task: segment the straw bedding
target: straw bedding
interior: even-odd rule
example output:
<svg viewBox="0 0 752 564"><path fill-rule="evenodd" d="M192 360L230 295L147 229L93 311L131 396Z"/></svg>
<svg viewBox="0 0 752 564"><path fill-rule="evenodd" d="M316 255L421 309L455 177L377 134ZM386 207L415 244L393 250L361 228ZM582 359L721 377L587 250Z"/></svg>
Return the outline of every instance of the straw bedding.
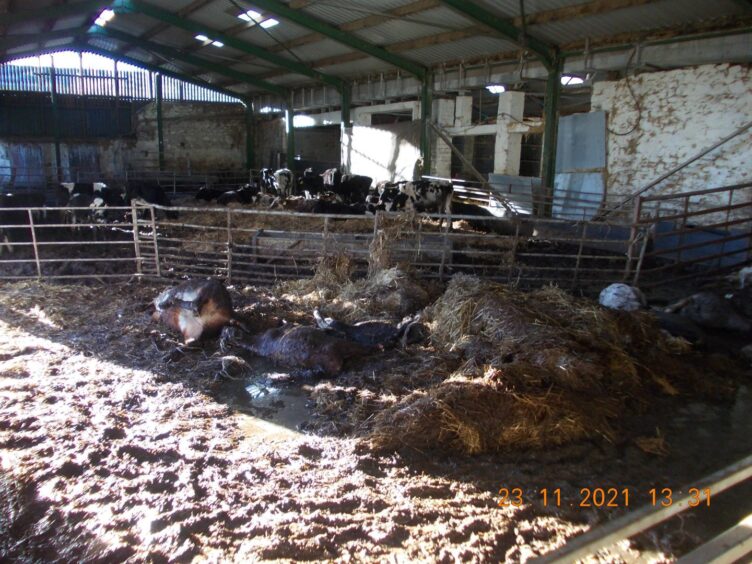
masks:
<svg viewBox="0 0 752 564"><path fill-rule="evenodd" d="M714 356L704 358L690 350L686 341L665 336L648 313L628 313L606 310L587 300L577 299L552 286L528 294L468 275L455 275L442 295L421 313L430 328L430 341L425 347L397 353L395 358L385 361L381 370L344 375L335 383L320 384L312 394L320 414L330 419L338 415L373 448L380 449L411 447L422 451L436 449L473 454L516 448L537 448L561 445L585 439L621 440L624 431L619 426L621 415L647 411L655 399L673 395L721 399L734 392L733 367ZM329 287L329 307L337 311L345 303L357 305L344 309L352 320L362 319L384 305L372 299L370 309L357 300L407 277L393 268L360 282Z"/></svg>

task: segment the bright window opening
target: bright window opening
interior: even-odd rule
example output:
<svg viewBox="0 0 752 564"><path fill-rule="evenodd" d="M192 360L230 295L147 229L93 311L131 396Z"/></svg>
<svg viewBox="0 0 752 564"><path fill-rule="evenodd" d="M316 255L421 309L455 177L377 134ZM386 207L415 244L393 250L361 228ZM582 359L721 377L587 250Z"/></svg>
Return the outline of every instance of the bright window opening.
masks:
<svg viewBox="0 0 752 564"><path fill-rule="evenodd" d="M200 41L205 42L209 41L209 37L206 37L208 36L201 34L199 34L195 36L195 40L196 39Z"/></svg>
<svg viewBox="0 0 752 564"><path fill-rule="evenodd" d="M237 16L241 20L248 22L252 25L254 25L258 23L261 27L266 29L275 26L279 24L279 21L273 18L269 18L263 21L259 21L263 18L262 14L254 10L249 10Z"/></svg>
<svg viewBox="0 0 752 564"><path fill-rule="evenodd" d="M238 15L238 18L245 21L250 22L255 24L261 17L261 14L258 12L253 10L249 10L244 13Z"/></svg>
<svg viewBox="0 0 752 564"><path fill-rule="evenodd" d="M219 41L213 41L212 44L213 46L218 47L223 47L224 45L225 44Z"/></svg>
<svg viewBox="0 0 752 564"><path fill-rule="evenodd" d="M104 9L100 14L95 21L96 25L100 26L104 26L115 17L115 12L109 9Z"/></svg>
<svg viewBox="0 0 752 564"><path fill-rule="evenodd" d="M561 78L561 84L564 86L572 86L581 85L584 83L584 79L576 76L568 75L563 75Z"/></svg>
<svg viewBox="0 0 752 564"><path fill-rule="evenodd" d="M299 128L312 127L316 125L316 120L312 117L308 115L295 115L293 119L293 123L294 127Z"/></svg>
<svg viewBox="0 0 752 564"><path fill-rule="evenodd" d="M495 85L490 85L486 86L486 88L490 93L495 94L499 94L505 92L506 90L505 86L498 84L493 84Z"/></svg>

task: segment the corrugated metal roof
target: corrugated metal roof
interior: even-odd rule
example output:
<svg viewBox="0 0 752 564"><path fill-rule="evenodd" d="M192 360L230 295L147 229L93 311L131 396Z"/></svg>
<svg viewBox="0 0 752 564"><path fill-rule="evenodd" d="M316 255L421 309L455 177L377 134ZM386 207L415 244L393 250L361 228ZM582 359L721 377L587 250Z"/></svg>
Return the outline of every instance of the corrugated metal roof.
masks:
<svg viewBox="0 0 752 564"><path fill-rule="evenodd" d="M384 71L392 71L394 67L377 59L369 57L360 60L324 67L320 69L332 75L349 77L356 76L364 76L369 73Z"/></svg>
<svg viewBox="0 0 752 564"><path fill-rule="evenodd" d="M302 10L334 25L339 25L371 15L382 14L390 10L410 4L411 0L380 0L365 2L362 0L358 1L342 0L321 0L306 7Z"/></svg>
<svg viewBox="0 0 752 564"><path fill-rule="evenodd" d="M407 20L403 19L394 19L377 26L356 31L355 34L365 40L378 45L387 45L411 39L433 35L447 31L455 30L474 25L471 20L457 16L445 8L440 8L414 15ZM418 21L423 23L414 23Z"/></svg>
<svg viewBox="0 0 752 564"><path fill-rule="evenodd" d="M474 0L476 4L480 5L489 11L503 17L511 18L520 16L520 4L519 0ZM590 3L591 0L525 0L524 5L525 12L527 16L539 12L557 9L580 4Z"/></svg>
<svg viewBox="0 0 752 564"><path fill-rule="evenodd" d="M666 0L659 2L620 10L616 13L611 13L589 16L531 27L530 32L537 37L558 45L570 43L589 37L594 38L605 37L621 33L643 31L711 18L721 14L736 15L743 13L744 9L732 0L715 0L711 2L704 0Z"/></svg>
<svg viewBox="0 0 752 564"><path fill-rule="evenodd" d="M553 13L564 20L531 26L530 31L537 37L556 45L565 45L588 37L599 39L627 32L640 32L665 27L679 27L722 16L750 16L749 10L738 0L655 0L625 9L609 9L606 3L599 5L606 12L596 15L573 17L574 12ZM246 28L236 16L239 9L226 0L149 0L153 4L257 46L269 49L286 58L293 57L279 45L313 33L308 29L280 18L280 24L265 30L256 25ZM407 41L439 36L449 31L466 29L481 25L443 5L431 7L427 9L352 31L354 35L373 44L387 47ZM489 34L457 38L451 41L399 52L403 56L424 65L433 65L449 60L477 59L515 50L515 45L496 36ZM219 65L227 65L250 74L266 74L279 68L229 47L198 46L191 32L169 27L149 40L183 50ZM416 0L316 0L301 10L336 26L375 15L390 17L389 11L413 4ZM349 55L356 52L346 45L325 38L293 48L293 53L300 59L307 62ZM350 78L395 69L390 64L372 57L362 57L357 60L330 65L321 69L325 73ZM136 36L163 27L158 20L138 14L119 14L109 25ZM71 29L71 36L47 40L40 38L25 47L62 44L72 39L90 15L84 13L59 19L54 26L55 31ZM525 0L525 11L528 16L561 9L574 6L593 5L591 0ZM512 18L519 16L520 0L474 0L477 4L502 17ZM42 12L36 21L8 26L6 34L41 34L46 22ZM311 83L311 78L286 73L270 80L286 84ZM53 0L26 0L23 10L39 10L54 5ZM120 44L98 37L94 43L108 49L116 48ZM251 9L252 0L240 5ZM8 51L15 52L25 46L18 46ZM83 0L69 0L69 6Z"/></svg>
<svg viewBox="0 0 752 564"><path fill-rule="evenodd" d="M479 36L461 40L447 44L432 46L406 52L402 54L426 64L435 64L447 61L478 58L517 49L515 45L506 41L490 37Z"/></svg>
<svg viewBox="0 0 752 564"><path fill-rule="evenodd" d="M316 43L313 49L310 45L304 45L300 47L292 49L292 52L303 61L312 61L335 56L342 55L352 52L351 48L331 39L327 39Z"/></svg>

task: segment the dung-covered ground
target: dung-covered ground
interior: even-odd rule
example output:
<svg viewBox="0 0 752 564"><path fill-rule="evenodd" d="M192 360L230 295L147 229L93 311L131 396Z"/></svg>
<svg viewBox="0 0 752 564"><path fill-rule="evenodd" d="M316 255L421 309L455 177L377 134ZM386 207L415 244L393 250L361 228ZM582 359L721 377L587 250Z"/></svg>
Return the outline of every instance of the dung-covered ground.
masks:
<svg viewBox="0 0 752 564"><path fill-rule="evenodd" d="M550 551L593 526L650 502L649 488L680 488L748 453L752 444L749 415L752 399L746 375L719 380L717 397L696 397L679 389L669 394L659 381L650 397L641 398L639 409L625 409L613 436L581 436L560 447L543 443L537 448L484 448L470 456L451 440L434 450L373 440L374 419L422 390L427 392L480 367L467 366L467 348L442 348L432 339L360 360L335 379L318 381L258 359L220 350L214 341L195 348L181 347L149 318L149 302L163 287L134 282L108 285L9 284L0 287L0 559L14 561L109 561L274 560L523 561ZM318 279L269 290L236 287L232 293L239 310L250 319L272 325L281 319L310 324L313 304L348 321L412 313L432 304L442 297L445 288L395 282L400 273L383 274L363 283L347 283L335 268ZM712 496L712 502L643 535L599 552L600 561L629 561L641 556L667 562L734 521L740 512L737 494ZM602 508L582 506L584 488L630 489L629 506ZM521 504L499 506L501 488L521 490ZM540 489L561 488L561 505L543 504ZM391 435L398 437L406 431L395 423ZM415 409L411 399L402 407Z"/></svg>

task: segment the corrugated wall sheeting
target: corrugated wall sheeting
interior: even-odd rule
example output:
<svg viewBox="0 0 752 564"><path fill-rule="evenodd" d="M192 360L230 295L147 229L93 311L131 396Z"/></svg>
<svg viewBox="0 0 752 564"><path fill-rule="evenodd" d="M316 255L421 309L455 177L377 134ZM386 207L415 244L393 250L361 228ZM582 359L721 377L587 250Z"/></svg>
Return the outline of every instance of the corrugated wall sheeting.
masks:
<svg viewBox="0 0 752 564"><path fill-rule="evenodd" d="M77 97L60 96L59 118L60 130L66 138L111 138L132 134L132 108L129 103L116 108L113 101L91 100L82 105L81 99ZM52 106L49 97L40 94L32 96L24 94L23 98L7 94L2 97L3 102L0 106L0 136L7 137L38 138L51 138L53 134Z"/></svg>

